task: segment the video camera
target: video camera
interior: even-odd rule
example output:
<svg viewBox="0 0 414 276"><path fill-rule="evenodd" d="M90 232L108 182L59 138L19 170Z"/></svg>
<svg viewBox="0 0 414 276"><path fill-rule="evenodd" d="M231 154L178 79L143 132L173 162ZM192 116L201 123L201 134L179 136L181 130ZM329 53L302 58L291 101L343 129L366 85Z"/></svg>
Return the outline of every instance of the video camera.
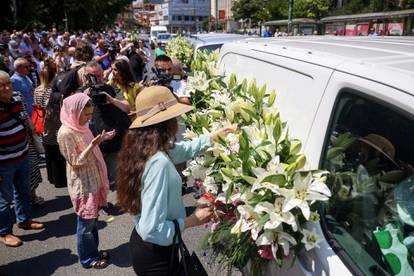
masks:
<svg viewBox="0 0 414 276"><path fill-rule="evenodd" d="M100 93L105 90L102 88L106 85L104 84L97 84L97 81L96 76L91 74L88 74L86 75L88 86L90 89L90 97L95 105L101 105L106 103L107 102L106 95Z"/></svg>
<svg viewBox="0 0 414 276"><path fill-rule="evenodd" d="M171 75L161 68L153 67L151 70L154 75L152 79L151 80L153 85L157 85L169 87L172 80L173 79Z"/></svg>

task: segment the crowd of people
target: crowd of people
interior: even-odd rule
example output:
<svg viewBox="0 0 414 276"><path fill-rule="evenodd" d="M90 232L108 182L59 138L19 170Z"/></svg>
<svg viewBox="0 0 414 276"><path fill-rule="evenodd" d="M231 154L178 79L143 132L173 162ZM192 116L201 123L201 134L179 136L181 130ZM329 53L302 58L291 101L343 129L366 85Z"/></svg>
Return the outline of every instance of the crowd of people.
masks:
<svg viewBox="0 0 414 276"><path fill-rule="evenodd" d="M202 224L213 216L211 206L199 206L191 216L186 217L181 195L183 179L179 173L186 161L208 146L215 137L235 130L235 125L191 141L181 141L185 126L177 117L191 110L191 99L186 89L185 72L180 61L172 59L165 52L155 56L155 70L148 70L151 52L142 41L119 33L64 32L60 33L53 29L48 32L2 32L0 36L0 243L10 247L19 247L22 243L21 239L13 233L13 210L19 229L43 229L45 224L31 219L31 207L36 206L46 208L44 199L37 195L36 190L42 180L39 164L45 158L48 182L57 187L67 187L77 219L77 246L80 264L86 268L105 268L108 264L108 252L98 250L99 241L97 223L100 209L107 205L107 195L110 188L116 189L119 207L135 216L136 225L132 231L130 244L134 270L138 275L167 275L179 268L177 258L171 263L170 256L178 249L172 245L175 229L174 220L181 230Z"/></svg>

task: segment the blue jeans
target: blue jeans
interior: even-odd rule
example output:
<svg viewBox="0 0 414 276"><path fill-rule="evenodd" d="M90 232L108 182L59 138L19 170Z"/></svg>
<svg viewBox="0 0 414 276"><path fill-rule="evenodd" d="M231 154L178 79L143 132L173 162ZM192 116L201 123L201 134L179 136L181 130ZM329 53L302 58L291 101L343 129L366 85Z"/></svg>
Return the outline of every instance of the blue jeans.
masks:
<svg viewBox="0 0 414 276"><path fill-rule="evenodd" d="M11 205L14 198L15 206L16 223L21 223L30 220L31 208L30 175L30 167L28 158L26 158L13 164L1 164L0 167L0 235L12 234L13 218L11 211Z"/></svg>
<svg viewBox="0 0 414 276"><path fill-rule="evenodd" d="M81 265L84 267L87 267L91 266L92 262L99 260L99 253L98 249L99 241L97 223L97 219L84 219L78 216L77 219L77 248Z"/></svg>

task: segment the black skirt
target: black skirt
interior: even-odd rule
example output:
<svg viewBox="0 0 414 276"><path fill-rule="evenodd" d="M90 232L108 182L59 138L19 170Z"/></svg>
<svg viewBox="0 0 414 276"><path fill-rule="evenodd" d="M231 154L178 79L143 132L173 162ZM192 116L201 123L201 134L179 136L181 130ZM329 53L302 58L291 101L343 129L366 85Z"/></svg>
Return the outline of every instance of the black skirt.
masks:
<svg viewBox="0 0 414 276"><path fill-rule="evenodd" d="M43 144L45 149L46 167L47 171L48 181L56 187L63 187L67 186L66 169L66 162L65 158L61 154L58 145Z"/></svg>
<svg viewBox="0 0 414 276"><path fill-rule="evenodd" d="M131 234L129 246L132 259L133 268L136 274L140 276L173 276L178 269L179 264L178 253L178 247L168 246L162 246L148 242L143 241L141 237L138 234L135 228L134 228ZM175 250L174 258L170 270L170 265L171 255L173 250Z"/></svg>

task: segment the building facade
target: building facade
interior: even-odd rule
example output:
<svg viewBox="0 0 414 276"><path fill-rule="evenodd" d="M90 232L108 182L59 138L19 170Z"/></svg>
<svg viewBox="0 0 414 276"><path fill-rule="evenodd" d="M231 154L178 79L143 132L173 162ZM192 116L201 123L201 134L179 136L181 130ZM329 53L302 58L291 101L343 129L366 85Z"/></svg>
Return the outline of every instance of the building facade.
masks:
<svg viewBox="0 0 414 276"><path fill-rule="evenodd" d="M156 4L154 11L155 15L151 20L151 25L166 25L169 32L174 33L178 31L185 30L188 32L193 32L202 31L202 24L204 20L208 20L210 13L210 0L172 0L166 1L160 4Z"/></svg>

